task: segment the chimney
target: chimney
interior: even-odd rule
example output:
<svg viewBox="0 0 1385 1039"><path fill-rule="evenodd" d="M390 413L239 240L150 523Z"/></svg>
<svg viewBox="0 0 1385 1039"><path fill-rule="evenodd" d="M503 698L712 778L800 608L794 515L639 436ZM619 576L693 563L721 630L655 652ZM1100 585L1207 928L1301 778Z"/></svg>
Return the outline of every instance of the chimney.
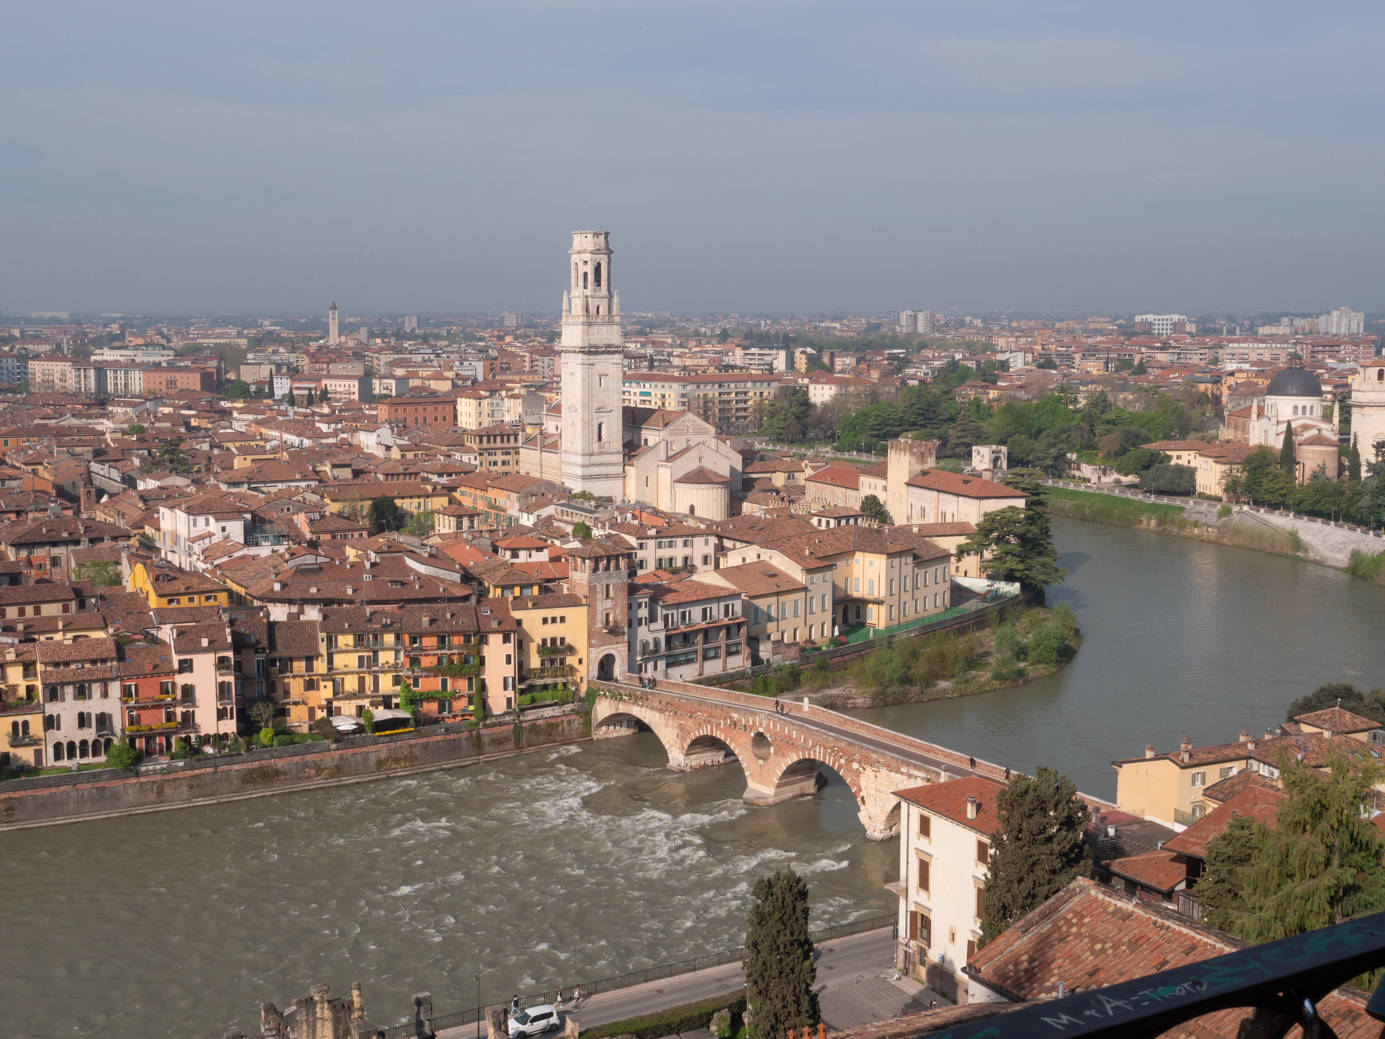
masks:
<svg viewBox="0 0 1385 1039"><path fill-rule="evenodd" d="M1251 735L1248 729L1243 728L1238 735L1238 741L1245 744L1251 740Z"/></svg>
<svg viewBox="0 0 1385 1039"><path fill-rule="evenodd" d="M1180 755L1183 762L1190 762L1191 742L1189 737L1184 737L1180 742Z"/></svg>
<svg viewBox="0 0 1385 1039"><path fill-rule="evenodd" d="M967 800L967 819L972 820L977 819L978 805L978 799L974 796L969 796Z"/></svg>
<svg viewBox="0 0 1385 1039"><path fill-rule="evenodd" d="M1248 751L1254 751L1258 742L1252 738L1246 738L1245 744Z"/></svg>
<svg viewBox="0 0 1385 1039"><path fill-rule="evenodd" d="M1149 744L1147 743L1145 747L1145 759L1152 759L1155 755L1155 748L1153 744Z"/></svg>
<svg viewBox="0 0 1385 1039"><path fill-rule="evenodd" d="M201 636L201 644L202 648L209 648L210 644L210 638L207 636Z"/></svg>

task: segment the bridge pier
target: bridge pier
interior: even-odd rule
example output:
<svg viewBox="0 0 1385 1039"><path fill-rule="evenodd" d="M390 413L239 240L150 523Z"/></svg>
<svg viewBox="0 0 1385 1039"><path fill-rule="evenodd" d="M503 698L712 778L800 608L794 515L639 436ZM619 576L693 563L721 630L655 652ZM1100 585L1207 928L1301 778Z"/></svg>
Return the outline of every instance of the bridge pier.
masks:
<svg viewBox="0 0 1385 1039"><path fill-rule="evenodd" d="M703 749L690 749L684 753L670 752L668 766L670 770L677 772L687 772L722 765L734 760L734 755L723 747Z"/></svg>
<svg viewBox="0 0 1385 1039"><path fill-rule="evenodd" d="M796 798L815 795L817 788L817 775L816 770L810 774L793 777L786 776L777 784L770 785L748 782L743 798L746 803L757 806L769 806Z"/></svg>

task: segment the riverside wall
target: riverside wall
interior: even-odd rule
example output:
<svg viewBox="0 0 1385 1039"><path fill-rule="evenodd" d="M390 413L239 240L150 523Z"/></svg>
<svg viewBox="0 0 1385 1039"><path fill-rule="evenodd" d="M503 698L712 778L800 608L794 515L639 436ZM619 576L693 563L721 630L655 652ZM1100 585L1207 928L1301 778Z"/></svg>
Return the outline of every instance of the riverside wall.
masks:
<svg viewBox="0 0 1385 1039"><path fill-rule="evenodd" d="M584 714L572 712L524 720L522 742L518 742L513 723L439 733L389 737L364 737L342 744L312 743L224 758L213 758L130 775L111 770L7 781L0 785L0 830L38 826L193 806L395 776L467 764L588 738Z"/></svg>

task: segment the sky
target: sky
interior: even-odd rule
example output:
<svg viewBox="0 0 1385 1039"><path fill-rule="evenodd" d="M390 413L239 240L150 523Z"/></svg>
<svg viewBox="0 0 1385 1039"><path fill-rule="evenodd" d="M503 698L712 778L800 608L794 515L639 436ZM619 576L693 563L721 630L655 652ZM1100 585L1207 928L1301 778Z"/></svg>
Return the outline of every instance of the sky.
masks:
<svg viewBox="0 0 1385 1039"><path fill-rule="evenodd" d="M344 313L557 312L573 229L610 230L614 281L626 312L863 313L913 308L983 313L1320 311L1338 305L1384 310L1385 3L979 0L883 2L449 0L445 2L57 2L9 5L0 44L0 311L316 314L334 297Z"/></svg>

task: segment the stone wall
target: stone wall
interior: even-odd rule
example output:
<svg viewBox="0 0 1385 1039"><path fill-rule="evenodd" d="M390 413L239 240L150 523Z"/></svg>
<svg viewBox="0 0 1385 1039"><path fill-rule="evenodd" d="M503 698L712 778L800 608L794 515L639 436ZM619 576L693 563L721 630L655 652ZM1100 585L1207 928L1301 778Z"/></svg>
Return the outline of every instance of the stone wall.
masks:
<svg viewBox="0 0 1385 1039"><path fill-rule="evenodd" d="M380 738L354 745L307 744L284 749L292 754L260 753L202 762L196 768L135 776L115 776L109 771L94 773L92 781L81 781L82 773L63 778L59 784L20 780L0 784L0 829L39 825L188 806L378 778L468 763L490 757L517 753L515 726L509 722L480 729L409 737ZM586 722L580 712L525 721L521 746L525 750L586 739Z"/></svg>

